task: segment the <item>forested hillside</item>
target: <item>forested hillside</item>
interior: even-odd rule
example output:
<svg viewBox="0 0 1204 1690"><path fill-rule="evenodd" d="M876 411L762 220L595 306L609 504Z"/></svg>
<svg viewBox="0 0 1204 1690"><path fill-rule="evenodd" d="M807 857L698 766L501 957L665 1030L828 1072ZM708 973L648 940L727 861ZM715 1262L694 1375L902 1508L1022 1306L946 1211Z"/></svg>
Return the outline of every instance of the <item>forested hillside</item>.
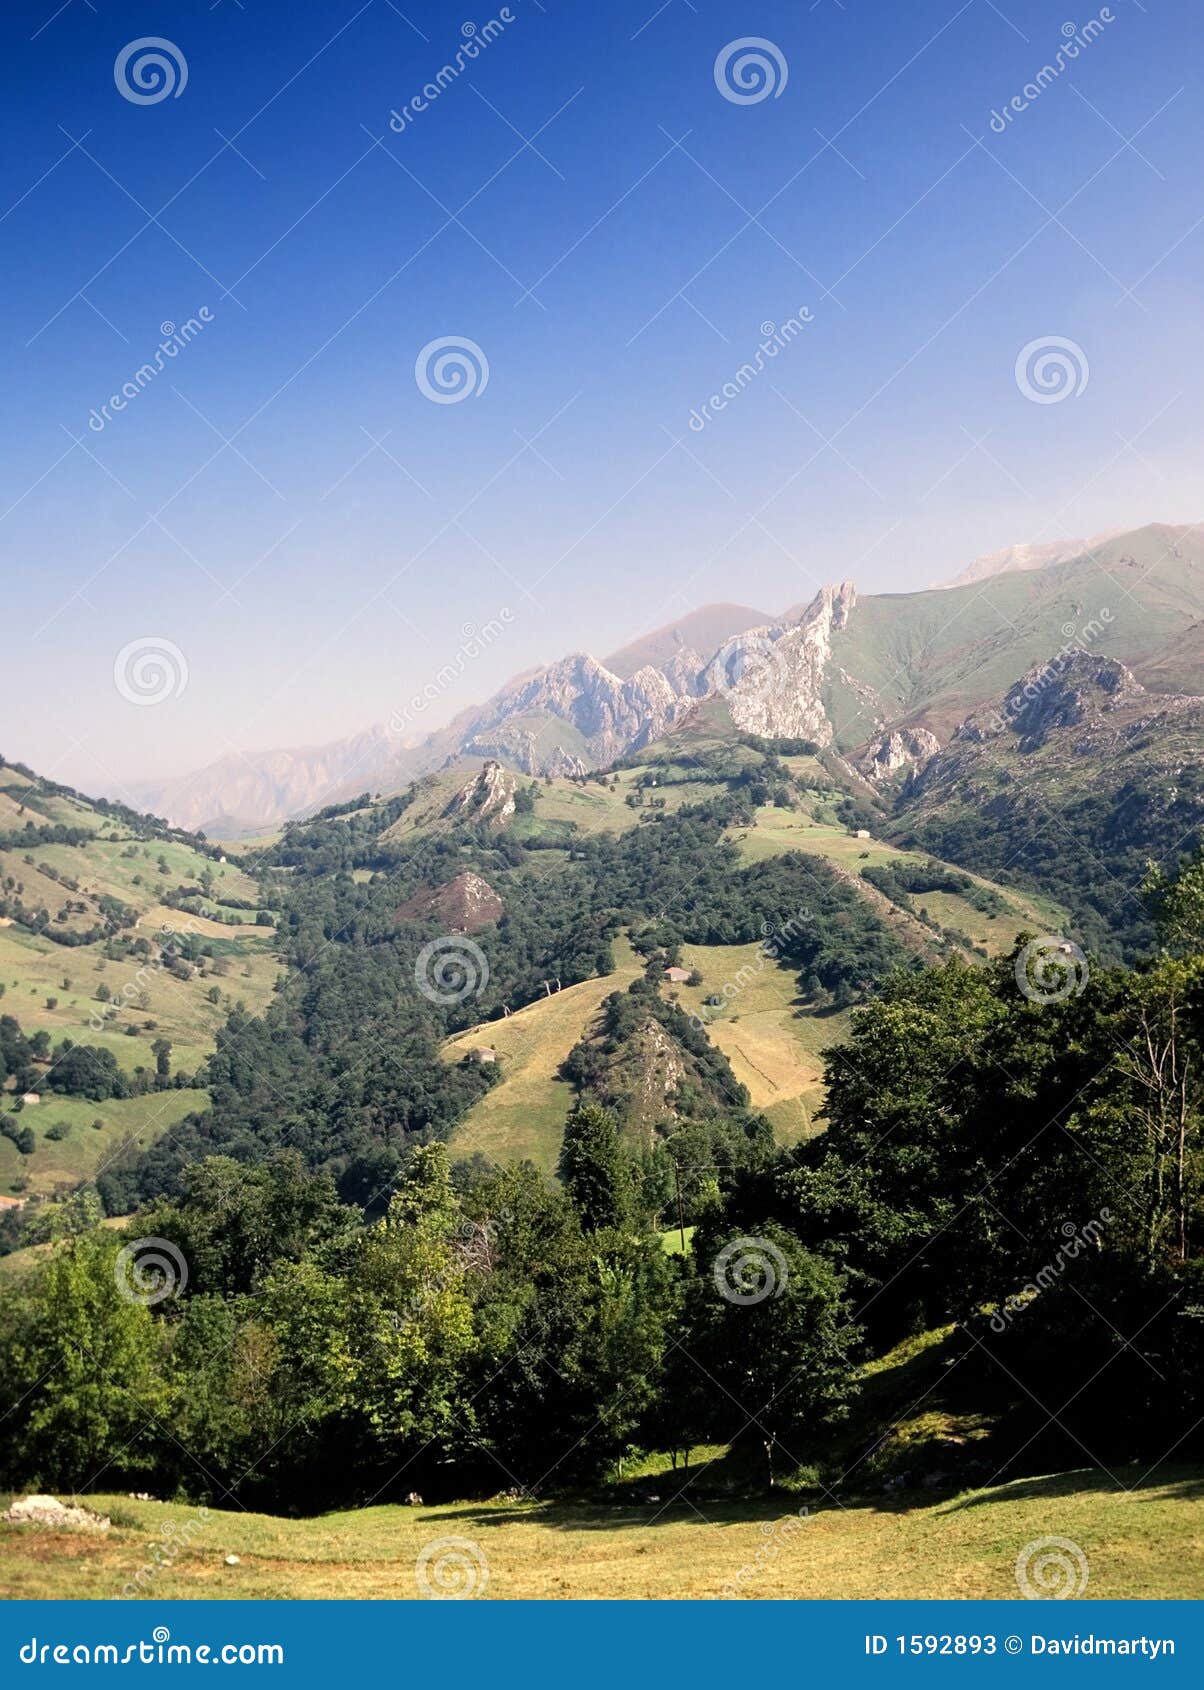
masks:
<svg viewBox="0 0 1204 1690"><path fill-rule="evenodd" d="M177 1072L165 1039L152 1068L125 1069L97 1039L52 1041L17 1015L2 1023L13 1154L30 1114L76 1100L105 1113L169 1095L184 1109L7 1216L0 1387L19 1427L3 1476L16 1485L79 1486L101 1465L128 1484L281 1509L350 1503L416 1483L435 1495L491 1494L501 1473L531 1495L611 1482L626 1461L659 1452L676 1465L701 1447L720 1488L803 1487L828 1495L928 1483L958 1485L1075 1462L1191 1458L1198 1439L1204 1002L1201 859L1138 886L1147 950L1131 969L1105 966L1057 903L875 835L885 805L842 760L803 741L765 741L705 713L658 746L595 778L516 780L488 761L455 768L396 797L363 796L295 826L235 867L200 841L142 840L127 817L64 849L129 865L128 885L143 895L147 850L192 850L197 877L157 893L177 912L268 945L280 984L259 1007L216 999L222 1016L193 1073ZM115 927L90 944L107 970L138 959L136 927ZM206 982L224 954L207 935L180 956ZM62 1356L103 1356L99 1399ZM1040 724L1016 711L1016 733L1040 756ZM24 912L9 931L51 945ZM1087 1385L1107 1369L1109 1414ZM894 1387L892 1353L917 1345ZM1072 868L1058 885L1073 909L1079 892ZM918 1367L924 1412L907 1407Z"/></svg>

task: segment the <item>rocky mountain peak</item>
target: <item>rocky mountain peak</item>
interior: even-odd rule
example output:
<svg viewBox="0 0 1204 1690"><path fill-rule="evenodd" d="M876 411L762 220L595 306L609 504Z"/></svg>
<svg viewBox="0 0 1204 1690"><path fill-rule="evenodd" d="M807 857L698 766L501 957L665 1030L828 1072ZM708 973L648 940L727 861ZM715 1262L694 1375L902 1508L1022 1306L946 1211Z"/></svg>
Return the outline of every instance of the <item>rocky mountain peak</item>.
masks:
<svg viewBox="0 0 1204 1690"><path fill-rule="evenodd" d="M857 766L871 781L882 782L890 779L901 769L918 769L940 750L940 741L929 730L914 728L903 728L885 733L871 743L863 755L857 759Z"/></svg>
<svg viewBox="0 0 1204 1690"><path fill-rule="evenodd" d="M857 601L856 587L853 581L845 580L834 586L826 586L821 589L819 600L828 606L832 628L839 629L846 626Z"/></svg>
<svg viewBox="0 0 1204 1690"><path fill-rule="evenodd" d="M824 701L824 685L831 657L833 632L846 626L856 604L856 590L851 580L823 587L795 622L773 624L739 635L724 644L700 676L701 691L724 693L734 723L741 730L771 737L803 737L828 745L834 734Z"/></svg>

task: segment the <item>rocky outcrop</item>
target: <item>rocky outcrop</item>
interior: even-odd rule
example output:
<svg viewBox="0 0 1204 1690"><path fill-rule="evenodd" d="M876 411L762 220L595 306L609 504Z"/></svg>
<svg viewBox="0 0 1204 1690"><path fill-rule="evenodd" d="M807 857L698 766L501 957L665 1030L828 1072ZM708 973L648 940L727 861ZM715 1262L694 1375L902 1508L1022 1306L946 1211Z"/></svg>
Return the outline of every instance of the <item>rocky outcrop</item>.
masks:
<svg viewBox="0 0 1204 1690"><path fill-rule="evenodd" d="M603 766L630 749L636 749L662 736L689 709L689 701L679 695L661 670L648 666L623 680L587 654L577 653L504 687L473 720L467 750L503 742L503 734L528 734L532 744L523 748L532 762L527 772L551 772L548 761L553 754L562 768L573 757L585 768L580 751L572 749L573 741L583 742L593 767ZM572 730L568 746L557 736L556 723L562 723ZM532 717L544 720L535 727L528 726Z"/></svg>
<svg viewBox="0 0 1204 1690"><path fill-rule="evenodd" d="M698 651L688 648L684 648L656 667L678 697L701 697L705 691L702 676L706 661Z"/></svg>
<svg viewBox="0 0 1204 1690"><path fill-rule="evenodd" d="M1056 661L1032 669L1007 693L1002 712L1019 736L1019 751L1026 752L1039 749L1056 730L1081 725L1090 718L1098 719L1145 693L1127 666L1112 658L1077 653L1064 662Z"/></svg>
<svg viewBox="0 0 1204 1690"><path fill-rule="evenodd" d="M488 761L449 802L443 813L444 819L483 823L497 829L503 828L515 811L517 783L515 776L498 761Z"/></svg>
<svg viewBox="0 0 1204 1690"><path fill-rule="evenodd" d="M57 1530L83 1530L104 1533L110 1529L111 1519L82 1507L65 1505L56 1498L48 1495L33 1495L14 1501L1 1517L9 1523L32 1525Z"/></svg>
<svg viewBox="0 0 1204 1690"><path fill-rule="evenodd" d="M566 749L555 737L555 722L551 721L539 733L511 726L502 726L488 733L476 736L466 741L463 749L465 755L503 761L508 766L526 775L533 776L547 774L566 777L584 775L591 767L580 756Z"/></svg>
<svg viewBox="0 0 1204 1690"><path fill-rule="evenodd" d="M441 887L423 889L397 908L395 918L399 921L418 921L437 918L446 933L475 933L499 919L505 909L501 899L487 881L468 870Z"/></svg>
<svg viewBox="0 0 1204 1690"><path fill-rule="evenodd" d="M901 770L921 767L940 750L940 743L936 736L925 729L904 728L884 734L871 743L863 755L857 759L857 768L870 780L877 783L888 781Z"/></svg>
<svg viewBox="0 0 1204 1690"><path fill-rule="evenodd" d="M1016 737L1019 752L1032 752L1041 748L1055 731L1084 724L1088 730L1102 727L1116 710L1145 696L1145 690L1126 666L1114 658L1077 651L1030 668L996 706L986 706L972 713L956 730L952 741L984 744L1003 735Z"/></svg>

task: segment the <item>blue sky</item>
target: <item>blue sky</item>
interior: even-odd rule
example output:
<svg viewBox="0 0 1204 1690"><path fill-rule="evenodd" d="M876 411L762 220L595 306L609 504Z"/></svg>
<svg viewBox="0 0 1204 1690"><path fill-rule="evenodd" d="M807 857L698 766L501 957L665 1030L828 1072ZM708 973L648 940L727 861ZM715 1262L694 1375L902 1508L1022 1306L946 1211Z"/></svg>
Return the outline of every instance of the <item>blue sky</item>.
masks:
<svg viewBox="0 0 1204 1690"><path fill-rule="evenodd" d="M446 717L516 672L581 647L600 654L698 604L729 598L774 612L847 575L865 592L919 588L1003 544L1204 515L1199 483L1204 181L1200 174L1200 22L1191 0L1123 0L1078 11L1036 0L799 0L735 6L723 0L513 0L509 7L352 0L17 3L4 7L0 159L5 436L0 475L7 706L0 750L93 791L242 750L315 743L384 719L458 652L465 627L510 611L505 632L445 696ZM134 706L113 681L119 652L157 638L184 654L188 684L155 709ZM444 336L479 347L489 379L460 403L433 403L414 378L417 357ZM128 44L153 36L174 45L177 94L138 104L119 91L114 62ZM776 94L737 103L716 85L716 58L744 35L771 43ZM1070 340L1073 393L1035 404L1015 375L1021 347ZM807 310L813 319L701 429L689 419L754 357L764 331ZM998 133L990 121L1094 18L1096 37ZM493 19L493 39L396 133L390 119ZM99 411L189 318L202 327L117 413Z"/></svg>

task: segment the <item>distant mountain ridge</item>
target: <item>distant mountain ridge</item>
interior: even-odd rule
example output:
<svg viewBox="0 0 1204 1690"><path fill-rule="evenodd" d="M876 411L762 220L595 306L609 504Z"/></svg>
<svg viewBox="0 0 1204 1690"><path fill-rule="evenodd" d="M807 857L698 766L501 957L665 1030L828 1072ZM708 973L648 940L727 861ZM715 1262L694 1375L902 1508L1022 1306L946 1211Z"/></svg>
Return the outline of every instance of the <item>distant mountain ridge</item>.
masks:
<svg viewBox="0 0 1204 1690"><path fill-rule="evenodd" d="M823 587L811 602L772 620L738 604L707 606L618 650L604 663L581 651L510 681L481 706L470 707L417 745L381 726L323 746L227 758L189 776L137 785L138 801L178 824L233 838L232 817L242 832L264 829L366 790L392 791L460 756L491 759L523 774L575 775L603 766L670 733L705 700L719 700L736 730L774 738L808 739L874 766L877 778L941 744L978 705L1007 691L1027 669L1075 646L1119 658L1154 692L1204 693L1204 528L1155 526L1103 538L1067 559L1039 556L1040 548L1011 548L1006 561L961 584L914 593L859 596L852 581Z"/></svg>
<svg viewBox="0 0 1204 1690"><path fill-rule="evenodd" d="M1057 541L1015 544L980 556L953 578L947 581L933 583L933 587L942 589L972 584L1005 573L1039 570L1088 554L1096 547L1116 538L1123 530L1108 530L1087 538L1070 538Z"/></svg>

